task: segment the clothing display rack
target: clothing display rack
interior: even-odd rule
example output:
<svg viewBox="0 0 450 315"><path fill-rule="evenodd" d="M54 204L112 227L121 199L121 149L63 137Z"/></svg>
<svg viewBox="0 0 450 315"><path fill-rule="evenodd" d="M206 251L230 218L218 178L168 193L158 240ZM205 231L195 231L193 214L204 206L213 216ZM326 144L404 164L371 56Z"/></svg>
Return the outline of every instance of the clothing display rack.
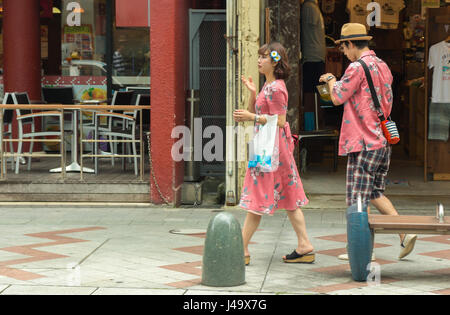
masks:
<svg viewBox="0 0 450 315"><path fill-rule="evenodd" d="M432 85L432 71L426 66L424 83L425 93L424 137L424 182L431 178L434 180L450 180L450 163L448 160L448 152L450 152L450 141L444 142L445 141L428 140L429 118L429 108ZM450 25L450 6L438 8L428 8L426 14L425 52L425 64L427 64L429 59L429 50L431 46L448 38L449 33L446 29L445 25Z"/></svg>

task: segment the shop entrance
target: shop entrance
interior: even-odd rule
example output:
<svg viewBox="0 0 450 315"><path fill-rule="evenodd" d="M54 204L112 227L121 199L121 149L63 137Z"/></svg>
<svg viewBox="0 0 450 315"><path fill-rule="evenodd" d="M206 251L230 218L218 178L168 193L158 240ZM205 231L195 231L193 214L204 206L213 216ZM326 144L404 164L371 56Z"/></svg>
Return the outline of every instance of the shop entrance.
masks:
<svg viewBox="0 0 450 315"><path fill-rule="evenodd" d="M204 149L213 138L222 140L222 145L215 146L212 150L214 158L208 157L207 154L203 154L202 161L198 161L199 164L191 167L198 167L199 171L199 176L223 176L225 169L226 91L226 40L223 35L226 34L226 10L194 10L190 10L190 24L189 28L190 34L190 89L198 91L198 98L195 121L196 124L201 123L202 145ZM213 133L210 139L208 129ZM191 124L191 127L199 127Z"/></svg>

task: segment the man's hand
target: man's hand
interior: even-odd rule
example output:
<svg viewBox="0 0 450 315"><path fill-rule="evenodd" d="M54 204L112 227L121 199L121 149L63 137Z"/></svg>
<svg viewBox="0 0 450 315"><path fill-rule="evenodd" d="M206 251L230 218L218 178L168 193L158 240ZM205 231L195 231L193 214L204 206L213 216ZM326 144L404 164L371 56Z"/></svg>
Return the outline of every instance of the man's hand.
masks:
<svg viewBox="0 0 450 315"><path fill-rule="evenodd" d="M320 82L322 82L326 83L331 80L337 78L331 73L327 73L322 75L321 75L319 79Z"/></svg>
<svg viewBox="0 0 450 315"><path fill-rule="evenodd" d="M327 83L330 92L330 96L332 103L336 106L341 105L341 102L337 99L334 96L332 92L333 91L333 87L336 81L336 77L331 73L327 73L320 76L319 81L322 82Z"/></svg>

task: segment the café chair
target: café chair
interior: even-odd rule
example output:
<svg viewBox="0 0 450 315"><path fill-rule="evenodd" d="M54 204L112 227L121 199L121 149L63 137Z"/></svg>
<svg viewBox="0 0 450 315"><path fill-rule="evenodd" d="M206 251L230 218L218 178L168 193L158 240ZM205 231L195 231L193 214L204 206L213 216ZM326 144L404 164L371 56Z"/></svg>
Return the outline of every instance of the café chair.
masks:
<svg viewBox="0 0 450 315"><path fill-rule="evenodd" d="M98 129L95 133L95 140L97 141L102 136L103 136L111 140L113 144L122 143L122 153L115 156L123 158L123 166L126 158L133 158L134 164L135 175L138 175L138 163L137 158L143 159L143 151L138 156L136 144L143 140L137 138L138 133L138 129L137 127L140 122L140 111L137 109L131 112L119 112L115 111L105 112L99 112L95 114L97 120L106 116L110 123L110 129ZM136 105L150 105L150 95L138 95L136 101ZM143 111L142 116L144 121L149 121L150 113L145 114ZM98 165L97 157L95 157L95 168L97 173ZM124 154L128 151L132 151L132 154ZM125 143L129 148L126 152L125 147ZM125 142L117 139L122 139L129 140ZM148 118L144 119L148 114ZM121 123L116 124L116 121Z"/></svg>
<svg viewBox="0 0 450 315"><path fill-rule="evenodd" d="M92 119L90 123L83 124L83 132L89 133L91 131L95 131L96 127L100 131L111 131L113 126L113 120L109 117L102 123L101 121L95 120L95 113L98 111L91 111L91 115ZM111 100L110 104L111 106L118 105L133 105L132 101L134 92L130 91L115 91ZM110 143L110 152L101 152L106 156L110 155L114 155L114 152L117 151L116 147ZM92 151L94 151L94 147L97 143L93 143ZM114 166L114 158L112 158L112 166Z"/></svg>
<svg viewBox="0 0 450 315"><path fill-rule="evenodd" d="M7 138L12 139L12 123L14 114L13 110L3 110L3 132L0 136L0 144L4 145L3 144L3 138ZM12 98L10 94L11 93L6 92L3 99L3 104L13 104ZM12 141L9 141L9 151L10 153L14 153L13 145ZM3 166L4 172L6 171L6 162ZM12 170L14 170L14 162L11 163ZM14 161L14 157L10 160Z"/></svg>
<svg viewBox="0 0 450 315"><path fill-rule="evenodd" d="M133 153L132 155L125 155L125 150L123 145L122 154L116 154L110 157L112 158L117 157L127 158L128 157L134 157L134 163L135 175L138 175L137 157L136 142L140 140L136 140L136 129L135 127L137 114L136 113L132 116L127 115L119 113L111 112L100 112L95 114L97 120L103 117L113 121L114 119L123 120L127 120L127 128L123 128L122 126L113 127L109 130L98 130L93 134L95 135L94 139L97 141L102 136L106 137L110 140L109 144L115 144L121 141L124 146L125 143L118 139L122 139L131 140L131 145ZM99 172L98 171L98 157L99 156L95 156L95 173ZM95 155L97 155L96 150L95 151Z"/></svg>
<svg viewBox="0 0 450 315"><path fill-rule="evenodd" d="M31 162L32 162L34 139L37 137L46 137L48 136L59 137L60 147L60 155L47 155L50 156L60 156L62 160L62 167L64 166L65 162L63 122L63 114L59 111L48 111L32 112L32 110L24 109L16 109L16 117L18 124L18 141L17 156L19 157L23 156L22 149L24 140L29 139L30 146L28 155L28 171L31 171ZM46 118L51 117L57 120L61 130L51 131L36 131L35 127L37 123L36 118ZM14 104L31 104L27 92L23 92L19 93L15 92L10 94ZM15 173L18 174L20 165L20 159L17 157L16 164ZM28 131L24 128L27 124L30 126ZM42 143L42 140L38 141Z"/></svg>

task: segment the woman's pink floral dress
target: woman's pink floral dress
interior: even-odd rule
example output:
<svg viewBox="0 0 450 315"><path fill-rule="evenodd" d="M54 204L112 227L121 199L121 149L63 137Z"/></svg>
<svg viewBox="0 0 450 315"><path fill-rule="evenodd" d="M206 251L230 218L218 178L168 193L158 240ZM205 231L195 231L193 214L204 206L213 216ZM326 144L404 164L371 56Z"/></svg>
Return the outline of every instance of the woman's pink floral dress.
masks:
<svg viewBox="0 0 450 315"><path fill-rule="evenodd" d="M307 204L308 200L304 192L302 184L293 155L294 144L291 135L289 124L286 122L285 128L279 128L279 165L276 171L272 172L259 172L257 168L248 168L246 174L240 201L239 206L253 213L273 215L274 211L278 209L294 210ZM257 97L255 105L256 114L281 115L286 114L288 101L288 94L284 80L277 80L269 84L266 83ZM259 123L255 127L255 133L259 132Z"/></svg>

